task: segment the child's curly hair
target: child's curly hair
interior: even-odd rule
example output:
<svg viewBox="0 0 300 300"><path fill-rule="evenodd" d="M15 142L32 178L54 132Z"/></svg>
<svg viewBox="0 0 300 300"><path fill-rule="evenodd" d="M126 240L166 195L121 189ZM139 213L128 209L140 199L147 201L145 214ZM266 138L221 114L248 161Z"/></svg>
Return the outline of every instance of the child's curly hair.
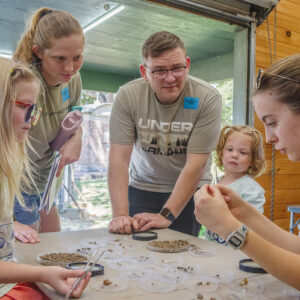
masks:
<svg viewBox="0 0 300 300"><path fill-rule="evenodd" d="M250 166L246 173L253 178L257 177L263 173L265 169L265 158L263 146L263 141L262 137L260 133L257 129L247 126L234 125L236 126L226 126L222 128L219 139L216 151L216 163L217 167L223 170L223 165L222 160L223 152L228 136L234 132L239 132L249 136L252 138L251 149L250 162Z"/></svg>

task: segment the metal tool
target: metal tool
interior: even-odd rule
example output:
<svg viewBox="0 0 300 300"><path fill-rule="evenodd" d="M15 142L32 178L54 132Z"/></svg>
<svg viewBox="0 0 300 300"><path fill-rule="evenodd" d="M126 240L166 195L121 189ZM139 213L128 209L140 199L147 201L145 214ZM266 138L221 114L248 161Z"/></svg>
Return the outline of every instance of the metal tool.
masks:
<svg viewBox="0 0 300 300"><path fill-rule="evenodd" d="M101 253L101 248L97 248L92 254L89 259L84 269L84 273L76 279L73 285L70 290L65 296L65 300L68 299L74 290L78 285L86 276L93 268L94 266L104 253L106 251L102 251Z"/></svg>

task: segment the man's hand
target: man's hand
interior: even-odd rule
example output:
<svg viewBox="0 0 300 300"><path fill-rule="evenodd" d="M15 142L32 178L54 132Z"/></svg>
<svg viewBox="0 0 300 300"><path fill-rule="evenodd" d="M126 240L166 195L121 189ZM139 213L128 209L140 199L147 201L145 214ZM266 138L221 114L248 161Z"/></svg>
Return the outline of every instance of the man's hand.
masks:
<svg viewBox="0 0 300 300"><path fill-rule="evenodd" d="M15 238L20 241L24 243L32 243L30 244L39 243L40 241L38 235L38 234L34 229L27 225L15 221L14 224L14 228Z"/></svg>
<svg viewBox="0 0 300 300"><path fill-rule="evenodd" d="M171 225L171 221L167 220L166 218L159 214L152 213L148 213L144 212L146 213L140 213L133 216L135 217L133 217L137 222L141 231L145 231L150 229L151 228L167 228Z"/></svg>
<svg viewBox="0 0 300 300"><path fill-rule="evenodd" d="M109 230L111 233L115 233L128 234L132 233L132 229L136 231L139 230L139 225L137 221L133 218L129 216L117 216L119 217L114 217L109 224Z"/></svg>

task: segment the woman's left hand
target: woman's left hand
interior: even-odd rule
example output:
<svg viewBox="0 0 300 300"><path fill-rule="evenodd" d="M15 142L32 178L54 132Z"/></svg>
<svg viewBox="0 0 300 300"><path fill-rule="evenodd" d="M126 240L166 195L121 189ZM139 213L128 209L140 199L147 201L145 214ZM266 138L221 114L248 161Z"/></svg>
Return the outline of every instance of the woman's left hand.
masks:
<svg viewBox="0 0 300 300"><path fill-rule="evenodd" d="M29 243L33 244L38 243L40 242L37 231L32 228L29 226L15 221L14 224L14 230L15 238L23 243Z"/></svg>
<svg viewBox="0 0 300 300"><path fill-rule="evenodd" d="M82 144L82 131L81 127L79 128L78 128L76 132L60 149L59 154L62 156L56 173L56 177L60 177L59 176L62 170L65 165L70 164L79 160L81 152Z"/></svg>

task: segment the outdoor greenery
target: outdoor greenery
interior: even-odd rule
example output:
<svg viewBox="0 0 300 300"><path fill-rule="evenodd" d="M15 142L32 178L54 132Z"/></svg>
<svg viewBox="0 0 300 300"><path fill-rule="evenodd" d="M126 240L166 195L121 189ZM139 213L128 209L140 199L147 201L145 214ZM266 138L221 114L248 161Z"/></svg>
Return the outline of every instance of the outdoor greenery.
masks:
<svg viewBox="0 0 300 300"><path fill-rule="evenodd" d="M87 104L94 104L96 100L97 101L100 101L101 103L105 103L107 99L107 95L105 92L93 91L87 90L83 90L81 96L81 105L83 106Z"/></svg>
<svg viewBox="0 0 300 300"><path fill-rule="evenodd" d="M211 84L216 87L222 96L222 104L223 108L222 113L222 126L229 125L233 124L232 123L233 99L233 80L225 80L217 82Z"/></svg>

